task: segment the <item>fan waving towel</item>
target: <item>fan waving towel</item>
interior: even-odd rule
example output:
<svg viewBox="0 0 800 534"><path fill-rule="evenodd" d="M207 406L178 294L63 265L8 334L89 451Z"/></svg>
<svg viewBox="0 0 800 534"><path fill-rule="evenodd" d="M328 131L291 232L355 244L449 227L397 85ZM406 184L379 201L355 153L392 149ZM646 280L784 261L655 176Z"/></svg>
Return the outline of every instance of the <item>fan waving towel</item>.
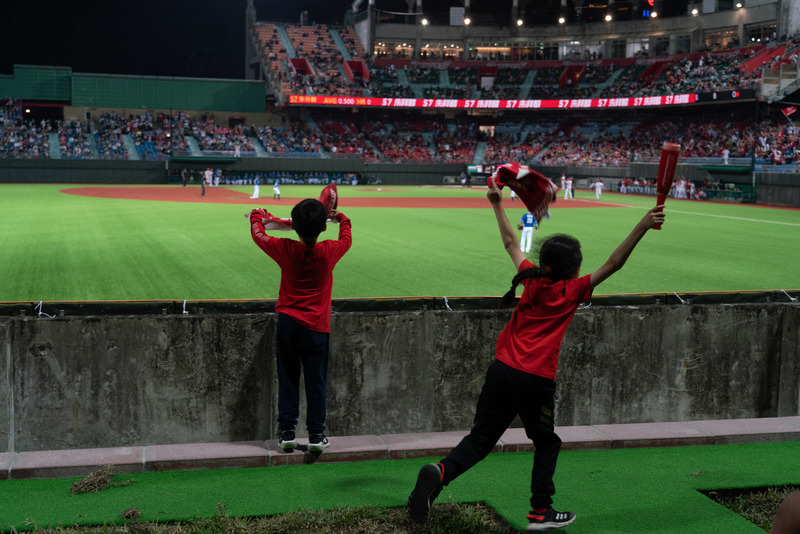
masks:
<svg viewBox="0 0 800 534"><path fill-rule="evenodd" d="M497 169L488 179L489 188L493 179L500 189L507 186L514 191L527 208L534 216L537 221L542 221L548 211L549 204L555 201L559 187L548 178L524 165L514 162L500 165Z"/></svg>
<svg viewBox="0 0 800 534"><path fill-rule="evenodd" d="M291 218L279 218L269 213L266 209L262 209L262 220L265 230L290 231L292 228L292 222ZM335 183L331 183L322 190L319 200L325 207L328 213L329 218L329 222L338 223L337 219L330 219L330 215L331 211L337 209L338 205L338 194ZM249 214L245 214L245 217L249 217Z"/></svg>

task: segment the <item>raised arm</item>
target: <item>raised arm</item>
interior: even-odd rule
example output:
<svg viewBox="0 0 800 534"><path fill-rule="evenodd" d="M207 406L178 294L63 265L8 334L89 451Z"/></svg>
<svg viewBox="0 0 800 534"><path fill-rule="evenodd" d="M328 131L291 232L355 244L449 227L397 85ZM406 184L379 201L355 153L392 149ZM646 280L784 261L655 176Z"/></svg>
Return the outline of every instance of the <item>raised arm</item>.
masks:
<svg viewBox="0 0 800 534"><path fill-rule="evenodd" d="M260 248L266 252L266 243L272 238L267 234L265 232L265 228L262 222L262 217L266 216L266 210L258 208L251 211L249 215L249 219L251 227L251 236L254 241Z"/></svg>
<svg viewBox="0 0 800 534"><path fill-rule="evenodd" d="M603 265L591 274L590 281L592 288L597 286L623 267L633 250L640 240L648 230L657 224L664 222L664 213L656 211L663 209L663 205L652 208L647 212L643 218L639 221L631 232L615 250Z"/></svg>
<svg viewBox="0 0 800 534"><path fill-rule="evenodd" d="M487 193L487 197L492 205L497 221L504 247L511 258L517 270L525 257L519 246L517 235L507 217L502 204L502 193L493 180L491 180L491 187Z"/></svg>

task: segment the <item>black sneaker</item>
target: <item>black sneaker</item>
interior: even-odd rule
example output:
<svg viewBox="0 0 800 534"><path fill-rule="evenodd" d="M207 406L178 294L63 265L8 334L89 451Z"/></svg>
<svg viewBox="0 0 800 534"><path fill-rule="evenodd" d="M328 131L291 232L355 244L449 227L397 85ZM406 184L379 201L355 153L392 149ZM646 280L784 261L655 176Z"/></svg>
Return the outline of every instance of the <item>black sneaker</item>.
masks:
<svg viewBox="0 0 800 534"><path fill-rule="evenodd" d="M433 502L442 490L443 484L443 465L436 463L430 463L425 465L420 469L415 487L408 499L407 507L409 514L413 520L419 524L425 524Z"/></svg>
<svg viewBox="0 0 800 534"><path fill-rule="evenodd" d="M529 523L526 529L527 532L543 532L564 527L572 523L576 517L573 512L557 512L552 507L548 507L544 513L537 513L533 511L528 514Z"/></svg>
<svg viewBox="0 0 800 534"><path fill-rule="evenodd" d="M328 440L324 434L310 434L309 436L308 451L313 452L321 452L330 445Z"/></svg>
<svg viewBox="0 0 800 534"><path fill-rule="evenodd" d="M287 429L280 432L279 442L279 446L285 451L292 451L297 447L297 443L294 429Z"/></svg>

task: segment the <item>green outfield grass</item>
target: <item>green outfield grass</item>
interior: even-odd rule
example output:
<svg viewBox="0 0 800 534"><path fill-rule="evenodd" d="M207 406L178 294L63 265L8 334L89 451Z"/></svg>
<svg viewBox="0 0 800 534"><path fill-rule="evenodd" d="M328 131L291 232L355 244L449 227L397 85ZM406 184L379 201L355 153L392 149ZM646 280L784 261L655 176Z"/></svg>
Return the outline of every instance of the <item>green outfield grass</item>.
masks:
<svg viewBox="0 0 800 534"><path fill-rule="evenodd" d="M200 202L169 202L92 198L63 194L60 190L76 186L0 184L0 301L244 299L276 299L280 269L252 242L244 213L251 207L266 205L278 216L288 216L295 198L317 197L322 186L283 186L280 206L272 206L270 186L261 187L265 198L254 206ZM425 296L498 296L505 292L515 271L504 250L488 200L480 209L348 208L349 197L485 197L485 188L381 186L340 186L340 209L353 220L354 246L336 268L333 298ZM800 288L798 276L800 211L745 205L669 200L665 228L646 235L623 270L599 287L596 294L668 292L735 291ZM583 242L584 274L600 266L655 199L606 193L602 200L623 205L609 208L567 208L565 201L553 204L551 219L543 222L537 240L557 232L572 234ZM514 222L524 213L520 203L505 202L509 218ZM591 191L577 191L578 198L593 199ZM326 235L335 238L337 226L331 224ZM250 185L231 188L250 194Z"/></svg>

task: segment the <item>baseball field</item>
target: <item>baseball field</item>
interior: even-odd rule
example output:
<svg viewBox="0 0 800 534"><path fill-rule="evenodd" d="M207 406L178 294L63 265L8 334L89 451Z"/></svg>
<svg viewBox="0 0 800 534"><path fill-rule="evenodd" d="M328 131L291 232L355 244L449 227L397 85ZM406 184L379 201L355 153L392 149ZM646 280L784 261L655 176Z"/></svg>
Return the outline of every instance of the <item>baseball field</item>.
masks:
<svg viewBox="0 0 800 534"><path fill-rule="evenodd" d="M106 186L43 184L0 184L0 280L0 302L126 300L277 299L280 269L252 242L245 214L254 207L264 207L277 216L289 218L292 205L304 197L318 198L322 186L282 185L282 199L273 201L271 186L261 187L262 198L251 200L252 186L226 186L207 188L203 197L199 186ZM428 296L498 296L506 291L514 273L512 263L504 252L485 188L385 186L339 186L339 209L353 220L353 248L336 267L333 298ZM595 294L727 292L798 289L800 210L736 204L669 199L664 230L648 232L623 270L599 287ZM541 222L535 242L555 233L570 233L583 244L583 274L597 269L655 200L651 197L605 193L599 202L591 191L578 191L575 199L558 199L551 207L551 218ZM503 200L510 220L514 223L526 212L520 201ZM322 237L335 238L339 227L331 223ZM279 236L296 237L293 232L276 232Z"/></svg>

